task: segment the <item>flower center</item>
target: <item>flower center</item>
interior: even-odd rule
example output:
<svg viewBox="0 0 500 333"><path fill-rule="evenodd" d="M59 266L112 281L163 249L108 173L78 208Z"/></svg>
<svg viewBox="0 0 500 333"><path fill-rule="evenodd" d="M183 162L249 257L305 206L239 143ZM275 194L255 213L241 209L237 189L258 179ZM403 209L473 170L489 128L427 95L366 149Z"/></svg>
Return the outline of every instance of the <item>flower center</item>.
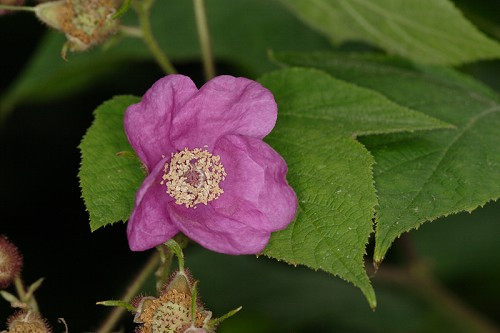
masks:
<svg viewBox="0 0 500 333"><path fill-rule="evenodd" d="M185 149L177 153L172 153L170 162L165 164L161 184L167 187L166 193L174 198L176 204L197 208L195 206L200 203L207 205L208 202L218 199L224 191L219 187L219 183L225 179L226 173L224 168L220 161L220 156L212 154L206 150L198 148L191 150Z"/></svg>

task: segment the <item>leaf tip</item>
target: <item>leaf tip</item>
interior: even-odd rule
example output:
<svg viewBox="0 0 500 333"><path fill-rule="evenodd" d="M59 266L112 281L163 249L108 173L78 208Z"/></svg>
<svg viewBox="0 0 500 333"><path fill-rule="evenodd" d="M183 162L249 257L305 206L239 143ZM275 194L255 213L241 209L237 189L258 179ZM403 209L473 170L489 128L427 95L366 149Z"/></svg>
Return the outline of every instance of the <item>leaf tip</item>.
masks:
<svg viewBox="0 0 500 333"><path fill-rule="evenodd" d="M373 312L376 311L377 306L377 302L375 298L369 301L369 305L371 309Z"/></svg>
<svg viewBox="0 0 500 333"><path fill-rule="evenodd" d="M373 259L373 265L375 272L374 270L374 274L376 274L384 258L384 257L379 255L375 253Z"/></svg>

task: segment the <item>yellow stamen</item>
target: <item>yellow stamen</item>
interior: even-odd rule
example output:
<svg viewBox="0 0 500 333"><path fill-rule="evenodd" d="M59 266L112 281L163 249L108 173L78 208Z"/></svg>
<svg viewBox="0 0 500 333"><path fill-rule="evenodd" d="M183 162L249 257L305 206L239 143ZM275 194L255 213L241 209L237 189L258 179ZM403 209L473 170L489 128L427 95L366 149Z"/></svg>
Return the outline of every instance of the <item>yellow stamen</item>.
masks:
<svg viewBox="0 0 500 333"><path fill-rule="evenodd" d="M175 200L176 204L184 205L188 208L193 207L200 203L207 205L210 201L218 199L224 191L219 187L219 183L225 179L226 173L218 155L214 155L207 151L197 148L191 150L185 149L177 153L172 153L170 162L165 164L161 184L167 187L166 193L172 196Z"/></svg>

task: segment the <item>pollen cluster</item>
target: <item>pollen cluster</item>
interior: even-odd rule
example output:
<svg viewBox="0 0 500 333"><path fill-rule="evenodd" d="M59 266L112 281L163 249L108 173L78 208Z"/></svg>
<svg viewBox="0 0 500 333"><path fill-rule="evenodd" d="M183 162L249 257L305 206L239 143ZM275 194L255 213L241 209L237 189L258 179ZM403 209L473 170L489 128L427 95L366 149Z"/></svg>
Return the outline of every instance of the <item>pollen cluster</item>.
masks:
<svg viewBox="0 0 500 333"><path fill-rule="evenodd" d="M139 318L143 325L140 329L139 333L179 333L184 331L181 329L191 322L191 296L173 289L163 294L160 298L149 300L143 304L141 313ZM200 312L196 312L195 325L202 328L206 316Z"/></svg>
<svg viewBox="0 0 500 333"><path fill-rule="evenodd" d="M175 204L184 205L188 208L193 207L200 203L207 205L208 202L218 199L224 191L220 188L219 183L224 180L227 175L223 166L220 161L220 156L212 154L206 150L198 148L191 150L185 149L177 153L172 153L170 162L166 163L164 167L164 172L161 183L167 187L166 193L175 198Z"/></svg>

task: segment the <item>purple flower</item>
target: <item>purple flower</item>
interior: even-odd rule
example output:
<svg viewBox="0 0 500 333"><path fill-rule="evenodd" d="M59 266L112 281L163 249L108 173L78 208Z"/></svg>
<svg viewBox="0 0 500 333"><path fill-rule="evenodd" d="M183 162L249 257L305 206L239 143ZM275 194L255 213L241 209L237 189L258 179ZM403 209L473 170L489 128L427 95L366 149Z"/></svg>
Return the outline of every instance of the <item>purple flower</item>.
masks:
<svg viewBox="0 0 500 333"><path fill-rule="evenodd" d="M136 194L135 206L128 222L127 231L130 248L135 251L146 250L162 243L171 238L180 231L193 240L211 250L228 254L258 254L266 245L272 232L285 228L293 220L297 206L296 194L286 181L287 166L282 157L262 140L274 127L277 116L277 107L272 94L258 83L245 78L237 78L230 76L219 76L208 82L199 91L189 78L181 75L170 75L156 82L147 92L140 103L130 106L125 113L125 132L133 148L147 168L148 175Z"/></svg>

